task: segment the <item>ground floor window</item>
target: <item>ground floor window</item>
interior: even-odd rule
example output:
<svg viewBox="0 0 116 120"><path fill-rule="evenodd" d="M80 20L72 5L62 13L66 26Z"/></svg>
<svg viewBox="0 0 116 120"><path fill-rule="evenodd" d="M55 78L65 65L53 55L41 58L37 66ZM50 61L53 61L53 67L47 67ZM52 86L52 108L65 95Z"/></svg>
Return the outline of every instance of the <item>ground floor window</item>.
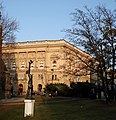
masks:
<svg viewBox="0 0 116 120"><path fill-rule="evenodd" d="M57 75L52 75L52 80L57 80Z"/></svg>
<svg viewBox="0 0 116 120"><path fill-rule="evenodd" d="M38 74L38 78L39 80L43 80L43 74Z"/></svg>
<svg viewBox="0 0 116 120"><path fill-rule="evenodd" d="M18 89L18 95L22 95L23 91L23 85L21 84L19 84Z"/></svg>

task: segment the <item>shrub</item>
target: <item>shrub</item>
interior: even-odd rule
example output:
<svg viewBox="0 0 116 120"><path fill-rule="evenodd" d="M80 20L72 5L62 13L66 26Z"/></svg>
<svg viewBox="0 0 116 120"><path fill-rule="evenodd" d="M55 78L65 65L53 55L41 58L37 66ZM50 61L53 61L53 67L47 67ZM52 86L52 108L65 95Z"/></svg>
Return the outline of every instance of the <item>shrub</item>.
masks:
<svg viewBox="0 0 116 120"><path fill-rule="evenodd" d="M94 85L90 83L86 82L80 82L74 83L75 82L71 83L70 87L73 89L73 96L75 97L79 96L80 97L90 97L90 93L92 88L94 88Z"/></svg>
<svg viewBox="0 0 116 120"><path fill-rule="evenodd" d="M57 84L47 84L45 90L46 88L46 91L47 93L52 95L52 96L56 95L61 96L65 96L69 88L66 84L59 83Z"/></svg>

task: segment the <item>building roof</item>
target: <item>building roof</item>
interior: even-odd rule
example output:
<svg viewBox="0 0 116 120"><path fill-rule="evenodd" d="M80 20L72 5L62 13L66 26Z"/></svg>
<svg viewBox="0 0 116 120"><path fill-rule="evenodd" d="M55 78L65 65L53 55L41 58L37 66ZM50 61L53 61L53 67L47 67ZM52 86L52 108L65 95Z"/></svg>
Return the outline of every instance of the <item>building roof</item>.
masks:
<svg viewBox="0 0 116 120"><path fill-rule="evenodd" d="M72 44L67 41L63 39L59 39L61 40L43 40L29 41L20 42L12 43L7 43L2 45L2 48L5 49L15 49L22 48L26 47L24 48L32 47L30 48L35 47L39 47L40 45L40 47L44 46L42 47L48 46L46 47L51 46L64 46L72 50L78 51L78 52L87 56L91 56L85 52Z"/></svg>

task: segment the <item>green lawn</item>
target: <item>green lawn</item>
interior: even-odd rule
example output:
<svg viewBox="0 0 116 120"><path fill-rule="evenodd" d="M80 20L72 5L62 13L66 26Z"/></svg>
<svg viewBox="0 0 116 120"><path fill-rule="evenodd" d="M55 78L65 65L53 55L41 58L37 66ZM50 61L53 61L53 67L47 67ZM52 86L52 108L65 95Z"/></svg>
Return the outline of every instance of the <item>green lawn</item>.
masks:
<svg viewBox="0 0 116 120"><path fill-rule="evenodd" d="M54 100L57 101L62 99L60 98L47 98L41 97L43 98L37 97L36 98L35 108L34 117L28 117L24 118L24 104L10 105L0 105L0 120L116 120L116 103L112 103L108 105L105 102L97 100L82 99L78 100L70 101L63 102L65 101L59 102L54 102ZM67 98L63 98L63 100L66 99L67 101ZM41 102L44 100L44 103Z"/></svg>

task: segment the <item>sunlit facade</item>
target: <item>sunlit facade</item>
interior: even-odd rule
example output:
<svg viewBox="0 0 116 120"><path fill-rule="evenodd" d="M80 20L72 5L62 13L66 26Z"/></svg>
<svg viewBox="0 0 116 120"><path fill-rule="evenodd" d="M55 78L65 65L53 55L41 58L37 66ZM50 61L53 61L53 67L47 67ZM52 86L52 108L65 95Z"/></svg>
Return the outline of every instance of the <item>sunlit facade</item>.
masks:
<svg viewBox="0 0 116 120"><path fill-rule="evenodd" d="M90 81L90 75L81 76L77 75L74 75L71 71L78 67L79 62L74 62L77 63L72 65L72 63L75 61L79 61L77 57L76 56L77 53L80 53L80 55L88 55L82 51L68 42L64 40L43 40L45 41L18 42L14 44L4 44L3 47L3 59L7 69L10 73L11 84L13 87L13 94L17 94L18 92L19 87L22 87L23 89L23 93L26 93L28 85L28 76L26 73L27 69L28 71L29 61L32 60L33 62L31 65L31 73L33 76L33 89L34 91L38 91L38 87L40 83L42 86L42 88L44 88L46 84L53 83L63 83L68 85L69 86L71 82L79 82L77 81L83 82L81 81L85 82L86 80ZM71 62L69 64L69 53L70 53L70 58L72 58ZM66 69L70 69L69 70L69 72L67 74ZM69 51L71 51L70 52L66 52ZM64 68L65 65L65 70Z"/></svg>

